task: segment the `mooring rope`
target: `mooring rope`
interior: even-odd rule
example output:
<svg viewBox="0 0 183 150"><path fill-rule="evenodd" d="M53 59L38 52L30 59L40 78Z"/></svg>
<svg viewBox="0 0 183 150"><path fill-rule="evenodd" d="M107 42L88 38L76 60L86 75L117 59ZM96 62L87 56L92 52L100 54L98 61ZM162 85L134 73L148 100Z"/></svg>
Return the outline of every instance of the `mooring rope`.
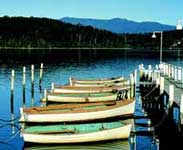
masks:
<svg viewBox="0 0 183 150"><path fill-rule="evenodd" d="M19 134L21 133L21 130L19 130L14 134L13 134L9 137L5 139L0 139L0 143L6 143L13 139Z"/></svg>
<svg viewBox="0 0 183 150"><path fill-rule="evenodd" d="M150 126L149 124L149 126L137 125L143 127L148 127L155 128L161 125L164 121L167 115L167 112L165 111L160 121L160 122L157 123L157 124Z"/></svg>
<svg viewBox="0 0 183 150"><path fill-rule="evenodd" d="M10 123L12 124L8 124L6 125L11 125L12 127L16 127L16 128L18 131L7 138L3 139L0 139L0 143L6 143L13 139L19 134L21 133L21 127L17 126L19 125L14 124Z"/></svg>
<svg viewBox="0 0 183 150"><path fill-rule="evenodd" d="M0 121L6 122L10 122L18 120L20 117L21 116L18 116L13 119L8 120L4 119L1 119L0 117Z"/></svg>
<svg viewBox="0 0 183 150"><path fill-rule="evenodd" d="M141 98L143 99L151 94L157 87L155 85L153 89L150 90L152 91L150 91L144 96Z"/></svg>
<svg viewBox="0 0 183 150"><path fill-rule="evenodd" d="M153 100L158 100L160 97L161 96L156 96L158 97L154 97L153 99L146 101L141 102L143 103L147 103L145 104L150 103L155 101Z"/></svg>

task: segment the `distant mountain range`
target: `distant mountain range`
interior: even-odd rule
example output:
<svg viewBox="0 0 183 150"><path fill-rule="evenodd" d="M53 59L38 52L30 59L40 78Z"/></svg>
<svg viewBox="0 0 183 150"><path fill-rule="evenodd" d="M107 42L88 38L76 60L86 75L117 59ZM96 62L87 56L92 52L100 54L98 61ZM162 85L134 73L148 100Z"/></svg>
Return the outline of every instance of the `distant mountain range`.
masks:
<svg viewBox="0 0 183 150"><path fill-rule="evenodd" d="M168 25L162 24L155 22L137 22L125 19L118 18L108 19L110 20L98 19L90 19L78 18L68 17L64 17L59 20L68 23L75 24L73 25L80 24L86 26L92 26L99 29L102 29L110 31L114 33L144 33L156 31L163 31L174 30L175 28L175 26Z"/></svg>

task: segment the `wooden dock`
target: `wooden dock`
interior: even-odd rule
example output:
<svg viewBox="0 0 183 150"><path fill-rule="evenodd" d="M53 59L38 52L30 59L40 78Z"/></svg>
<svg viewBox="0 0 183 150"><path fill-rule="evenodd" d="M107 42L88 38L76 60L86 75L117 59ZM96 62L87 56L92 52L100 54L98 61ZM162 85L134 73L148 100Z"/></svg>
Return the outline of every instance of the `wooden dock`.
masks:
<svg viewBox="0 0 183 150"><path fill-rule="evenodd" d="M144 65L140 65L139 68L140 73L140 77L145 76L155 82L157 86L160 86L160 95L165 92L167 93L169 97L168 106L168 112L171 108L174 111L173 105L176 105L179 109L179 111L177 112L180 117L180 122L182 126L183 124L183 68L176 66L175 66L171 64L163 63L160 65L155 67L155 69L151 69L153 68L149 65L149 67L150 68L146 69L142 66ZM147 86L147 83L146 84Z"/></svg>

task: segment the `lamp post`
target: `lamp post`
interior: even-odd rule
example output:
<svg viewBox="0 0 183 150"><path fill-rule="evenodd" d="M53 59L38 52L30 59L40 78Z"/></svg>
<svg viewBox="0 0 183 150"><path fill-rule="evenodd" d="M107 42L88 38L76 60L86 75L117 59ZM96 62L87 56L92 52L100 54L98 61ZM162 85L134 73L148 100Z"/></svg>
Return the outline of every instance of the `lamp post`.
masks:
<svg viewBox="0 0 183 150"><path fill-rule="evenodd" d="M179 19L176 27L176 30L182 30L182 27L183 29L181 22L183 21L180 20ZM178 60L180 56L180 47L178 50ZM181 43L181 41L180 41L176 44L180 45Z"/></svg>
<svg viewBox="0 0 183 150"><path fill-rule="evenodd" d="M162 56L163 42L163 31L154 31L152 37L152 38L156 38L156 34L159 33L160 35L160 66L162 63ZM183 29L182 24L182 20L178 20L177 27L176 25L176 30L182 30Z"/></svg>
<svg viewBox="0 0 183 150"><path fill-rule="evenodd" d="M163 41L163 32L161 31L157 31L153 32L152 38L156 38L156 33L160 33L160 64L162 64L162 55Z"/></svg>

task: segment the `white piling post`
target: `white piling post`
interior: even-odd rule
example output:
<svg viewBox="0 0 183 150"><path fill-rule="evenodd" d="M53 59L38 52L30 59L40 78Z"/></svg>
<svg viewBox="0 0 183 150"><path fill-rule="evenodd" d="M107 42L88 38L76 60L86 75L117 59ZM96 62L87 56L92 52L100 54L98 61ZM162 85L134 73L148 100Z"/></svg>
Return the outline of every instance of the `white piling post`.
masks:
<svg viewBox="0 0 183 150"><path fill-rule="evenodd" d="M31 65L31 83L33 89L34 87L34 65Z"/></svg>
<svg viewBox="0 0 183 150"><path fill-rule="evenodd" d="M69 81L70 86L73 86L72 77L71 78L70 76Z"/></svg>
<svg viewBox="0 0 183 150"><path fill-rule="evenodd" d="M160 80L159 76L156 80L156 87L158 88L160 84Z"/></svg>
<svg viewBox="0 0 183 150"><path fill-rule="evenodd" d="M175 66L174 69L174 80L177 81L177 66Z"/></svg>
<svg viewBox="0 0 183 150"><path fill-rule="evenodd" d="M181 98L180 109L181 120L181 124L183 124L183 94L181 94Z"/></svg>
<svg viewBox="0 0 183 150"><path fill-rule="evenodd" d="M159 139L156 139L156 142L157 150L161 149L160 148L160 143Z"/></svg>
<svg viewBox="0 0 183 150"><path fill-rule="evenodd" d="M174 85L170 84L172 85L169 85L169 106L171 107L174 101Z"/></svg>
<svg viewBox="0 0 183 150"><path fill-rule="evenodd" d="M182 74L181 76L182 71L181 67L178 67L178 80L181 81L181 80Z"/></svg>
<svg viewBox="0 0 183 150"><path fill-rule="evenodd" d="M26 85L26 67L24 65L23 69L23 73L22 86L23 90L22 88L23 92L23 96L22 94L23 98L23 107L25 107L25 91L26 87L25 89Z"/></svg>
<svg viewBox="0 0 183 150"><path fill-rule="evenodd" d="M40 70L39 82L39 86L41 90L42 81L43 73L43 63L41 63Z"/></svg>
<svg viewBox="0 0 183 150"><path fill-rule="evenodd" d="M171 78L171 64L169 64L168 67L168 77Z"/></svg>
<svg viewBox="0 0 183 150"><path fill-rule="evenodd" d="M148 79L150 80L152 77L152 66L150 64L148 67Z"/></svg>
<svg viewBox="0 0 183 150"><path fill-rule="evenodd" d="M164 77L160 77L160 94L163 94L164 90Z"/></svg>
<svg viewBox="0 0 183 150"><path fill-rule="evenodd" d="M32 105L34 105L34 65L31 65L31 93Z"/></svg>
<svg viewBox="0 0 183 150"><path fill-rule="evenodd" d="M181 68L181 80L183 86L183 68Z"/></svg>
<svg viewBox="0 0 183 150"><path fill-rule="evenodd" d="M130 99L131 97L131 87L129 79L127 82L127 85L130 85L130 88L127 92L127 98Z"/></svg>
<svg viewBox="0 0 183 150"><path fill-rule="evenodd" d="M134 96L134 85L135 81L134 83L134 78L133 74L130 74L130 98L133 98Z"/></svg>
<svg viewBox="0 0 183 150"><path fill-rule="evenodd" d="M15 72L16 71L12 70L11 79L11 89L10 87L11 91L10 90L11 94L11 98L10 96L11 106L11 119L12 129L12 133L15 133L14 122L14 84L15 76Z"/></svg>
<svg viewBox="0 0 183 150"><path fill-rule="evenodd" d="M172 78L174 79L175 74L174 69L174 65L172 65Z"/></svg>
<svg viewBox="0 0 183 150"><path fill-rule="evenodd" d="M135 69L134 74L134 84L137 85L137 69Z"/></svg>
<svg viewBox="0 0 183 150"><path fill-rule="evenodd" d="M144 74L144 65L142 63L139 67L141 68L139 68L140 70L140 77L141 79Z"/></svg>
<svg viewBox="0 0 183 150"><path fill-rule="evenodd" d="M45 89L44 92L44 96L46 103L47 101L47 89Z"/></svg>
<svg viewBox="0 0 183 150"><path fill-rule="evenodd" d="M168 73L169 69L168 64L166 64L166 74L168 77Z"/></svg>
<svg viewBox="0 0 183 150"><path fill-rule="evenodd" d="M131 143L133 146L133 150L136 150L136 140L135 127L135 122L133 120L132 126L132 130L130 138L131 142Z"/></svg>
<svg viewBox="0 0 183 150"><path fill-rule="evenodd" d="M53 94L54 90L54 86L55 88L53 81L51 84L51 91Z"/></svg>

